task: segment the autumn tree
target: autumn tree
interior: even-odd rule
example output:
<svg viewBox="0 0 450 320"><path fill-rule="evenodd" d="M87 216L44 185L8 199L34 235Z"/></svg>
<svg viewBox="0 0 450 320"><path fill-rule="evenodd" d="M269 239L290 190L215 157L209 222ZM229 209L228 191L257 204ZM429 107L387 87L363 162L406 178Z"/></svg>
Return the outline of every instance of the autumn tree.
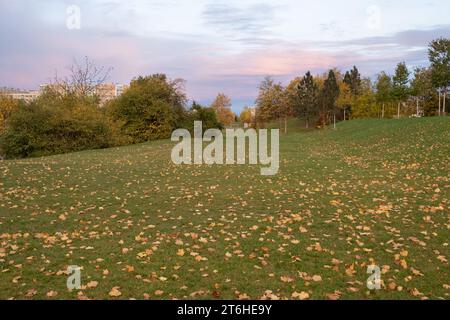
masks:
<svg viewBox="0 0 450 320"><path fill-rule="evenodd" d="M275 87L276 92L275 94L277 98L276 100L278 104L278 117L284 121L284 133L287 134L288 130L288 118L294 115L294 110L291 104L289 103L285 88L280 84L277 84Z"/></svg>
<svg viewBox="0 0 450 320"><path fill-rule="evenodd" d="M259 87L259 91L258 96L256 100L256 104L258 108L258 116L260 121L264 122L272 120L278 119L280 123L280 127L282 126L281 123L284 119L284 128L285 134L287 131L287 121L288 117L292 115L292 108L288 101L286 93L284 88L281 83L277 83L270 77L266 77L261 83Z"/></svg>
<svg viewBox="0 0 450 320"><path fill-rule="evenodd" d="M223 93L219 93L211 105L211 109L212 107L216 112L218 121L225 127L230 125L234 122L235 118L234 114L231 110L231 100L228 96Z"/></svg>
<svg viewBox="0 0 450 320"><path fill-rule="evenodd" d="M337 108L337 101L339 94L339 88L334 70L330 70L327 78L324 83L323 87L321 91L320 115L319 121L320 125L327 125L330 114L334 115L333 116L333 126L335 127L336 114Z"/></svg>
<svg viewBox="0 0 450 320"><path fill-rule="evenodd" d="M428 68L416 68L414 71L414 77L411 82L411 94L415 97L416 101L416 114L419 115L422 109L424 114L430 114L435 107L433 109L433 101L435 100L436 94L432 79L432 70Z"/></svg>
<svg viewBox="0 0 450 320"><path fill-rule="evenodd" d="M81 97L95 96L97 87L107 80L112 69L111 67L97 66L93 60L91 60L86 56L81 62L75 59L72 65L68 67L68 76L61 77L57 74L55 75L53 83L47 85L47 90L52 90L54 95L71 95Z"/></svg>
<svg viewBox="0 0 450 320"><path fill-rule="evenodd" d="M346 72L344 76L343 82L348 86L351 93L355 98L360 92L361 84L361 76L356 66L354 66L351 70Z"/></svg>
<svg viewBox="0 0 450 320"><path fill-rule="evenodd" d="M0 94L0 134L2 133L5 128L6 124L6 121L11 115L18 107L20 103L16 100L5 94Z"/></svg>
<svg viewBox="0 0 450 320"><path fill-rule="evenodd" d="M376 100L380 105L381 103L381 118L385 118L386 104L388 104L392 101L393 97L393 89L392 80L390 76L383 71L377 76L376 89Z"/></svg>
<svg viewBox="0 0 450 320"><path fill-rule="evenodd" d="M344 122L347 118L347 111L351 109L356 99L354 95L353 95L350 87L346 82L342 81L343 82L339 82L339 95L336 103L338 108L342 110L343 112L343 116Z"/></svg>
<svg viewBox="0 0 450 320"><path fill-rule="evenodd" d="M186 81L181 78L169 79L166 74L158 73L151 76L152 77L160 80L164 84L164 88L163 93L165 90L168 94L167 99L171 106L173 114L172 121L172 128L181 128L185 126L186 120L188 116L186 107L187 103L187 97L185 91L185 85Z"/></svg>
<svg viewBox="0 0 450 320"><path fill-rule="evenodd" d="M409 89L408 85L409 81L409 76L410 74L408 69L406 66L405 62L402 62L397 65L395 72L395 74L393 77L393 95L398 104L397 113L397 117L400 118L400 108L401 104L405 102L409 95Z"/></svg>
<svg viewBox="0 0 450 320"><path fill-rule="evenodd" d="M266 77L260 84L258 88L259 89L257 97L255 103L258 109L257 112L259 122L266 122L272 120L276 118L276 113L274 109L273 97L272 96L273 92L273 88L275 84L274 80L270 77Z"/></svg>
<svg viewBox="0 0 450 320"><path fill-rule="evenodd" d="M347 113L351 112L352 107L354 104L356 99L361 92L361 84L362 86L361 75L355 65L351 70L346 72L341 82L338 78L339 91L340 91L337 103L337 107L343 111L343 117L345 122L347 117Z"/></svg>
<svg viewBox="0 0 450 320"><path fill-rule="evenodd" d="M246 106L241 112L239 118L240 121L245 124L249 124L253 123L254 119L254 113L253 109Z"/></svg>
<svg viewBox="0 0 450 320"><path fill-rule="evenodd" d="M442 108L443 115L446 111L446 99L447 89L450 85L450 39L444 38L441 38L434 40L430 43L428 52L431 65L431 77L434 87L438 89L439 93L439 115L441 110L441 93L443 97Z"/></svg>
<svg viewBox="0 0 450 320"><path fill-rule="evenodd" d="M295 114L299 117L305 119L305 127L308 128L310 120L316 113L319 93L319 89L313 78L309 70L302 78L292 82L288 87L289 94L289 98L290 102L293 106Z"/></svg>
<svg viewBox="0 0 450 320"><path fill-rule="evenodd" d="M379 113L379 109L377 106L376 94L374 93L372 83L369 78L365 78L361 80L361 84L360 91L358 95L355 99L352 112L352 116L355 118L373 118L377 117Z"/></svg>
<svg viewBox="0 0 450 320"><path fill-rule="evenodd" d="M194 101L193 101L190 112L189 123L187 127L193 130L194 121L202 121L202 127L203 131L210 129L222 129L222 125L217 119L217 115L214 109L210 107L206 107L201 105Z"/></svg>
<svg viewBox="0 0 450 320"><path fill-rule="evenodd" d="M121 124L121 132L133 143L138 143L151 140L170 137L171 132L179 126L177 117L184 107L184 94L180 89L178 84L174 83L164 75L158 74L148 76L135 78L131 83L129 88L119 97L111 102L108 107L109 113L114 120Z"/></svg>

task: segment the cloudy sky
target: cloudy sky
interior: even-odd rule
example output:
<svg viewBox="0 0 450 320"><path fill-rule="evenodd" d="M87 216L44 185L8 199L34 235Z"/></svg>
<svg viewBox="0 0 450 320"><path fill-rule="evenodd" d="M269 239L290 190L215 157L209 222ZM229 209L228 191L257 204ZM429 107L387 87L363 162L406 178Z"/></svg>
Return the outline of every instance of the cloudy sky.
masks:
<svg viewBox="0 0 450 320"><path fill-rule="evenodd" d="M253 105L259 82L268 74L283 82L310 70L319 74L333 66L345 70L356 64L365 76L373 76L381 70L392 72L397 62L406 61L408 66L427 65L427 43L437 37L450 37L450 0L341 0L316 0L312 1L292 0L264 1L242 0L130 0L126 1L110 0L0 0L0 86L33 89L52 78L56 69L61 75L74 60L88 56L98 64L114 68L110 76L110 82L127 83L135 76L166 72L171 78L182 78L186 80L186 90L189 97L208 104L220 90L232 97L234 110L238 111L245 105ZM78 21L77 7L80 13Z"/></svg>

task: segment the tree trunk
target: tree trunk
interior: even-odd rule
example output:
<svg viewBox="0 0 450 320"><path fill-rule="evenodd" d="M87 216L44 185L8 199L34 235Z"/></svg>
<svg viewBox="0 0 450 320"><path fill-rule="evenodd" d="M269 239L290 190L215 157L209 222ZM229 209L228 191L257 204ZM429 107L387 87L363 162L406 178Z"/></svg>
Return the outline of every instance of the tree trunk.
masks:
<svg viewBox="0 0 450 320"><path fill-rule="evenodd" d="M400 101L398 104L398 109L397 112L398 110L397 114L397 118L400 118Z"/></svg>
<svg viewBox="0 0 450 320"><path fill-rule="evenodd" d="M307 116L305 119L305 128L308 129L309 127L309 120Z"/></svg>
<svg viewBox="0 0 450 320"><path fill-rule="evenodd" d="M344 107L344 121L346 121L346 110Z"/></svg>
<svg viewBox="0 0 450 320"><path fill-rule="evenodd" d="M336 129L336 115L334 112L333 117L333 128Z"/></svg>
<svg viewBox="0 0 450 320"><path fill-rule="evenodd" d="M443 109L443 114L445 117L446 109L446 89L444 89L443 102L443 106L442 111Z"/></svg>
<svg viewBox="0 0 450 320"><path fill-rule="evenodd" d="M438 112L438 116L442 115L441 114L441 93L439 88L439 97Z"/></svg>
<svg viewBox="0 0 450 320"><path fill-rule="evenodd" d="M287 117L285 117L284 120L284 129L286 135L287 133Z"/></svg>
<svg viewBox="0 0 450 320"><path fill-rule="evenodd" d="M382 107L382 118L384 118L385 110L385 105L383 102Z"/></svg>
<svg viewBox="0 0 450 320"><path fill-rule="evenodd" d="M416 101L416 114L418 118L419 116L419 99L417 96Z"/></svg>

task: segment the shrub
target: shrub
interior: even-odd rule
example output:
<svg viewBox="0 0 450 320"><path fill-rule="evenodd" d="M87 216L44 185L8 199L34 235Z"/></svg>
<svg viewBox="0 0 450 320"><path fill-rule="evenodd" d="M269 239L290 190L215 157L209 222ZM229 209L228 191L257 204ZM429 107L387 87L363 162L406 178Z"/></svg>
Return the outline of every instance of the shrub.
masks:
<svg viewBox="0 0 450 320"><path fill-rule="evenodd" d="M132 81L130 87L119 97L110 103L108 107L109 112L115 121L120 121L120 125L121 133L127 137L131 143L138 143L150 140L167 138L170 137L172 130L183 125L186 121L187 114L184 107L185 99L184 95L180 90L176 82L170 81L163 75L158 74L146 77L140 77Z"/></svg>
<svg viewBox="0 0 450 320"><path fill-rule="evenodd" d="M6 122L6 121L10 116L12 113L16 111L19 105L19 101L15 100L10 97L6 95L1 95L0 93L0 134L2 133L5 128Z"/></svg>
<svg viewBox="0 0 450 320"><path fill-rule="evenodd" d="M186 128L193 130L194 121L202 121L202 127L203 131L210 129L223 129L223 125L218 121L216 110L211 107L204 107L200 105L195 102L194 101L192 107L190 111L189 122Z"/></svg>
<svg viewBox="0 0 450 320"><path fill-rule="evenodd" d="M0 153L7 158L17 158L46 155L91 149L111 147L122 142L117 133L116 127L91 99L67 96L57 98L44 94L40 99L27 105L21 105L8 119L5 130L0 137Z"/></svg>

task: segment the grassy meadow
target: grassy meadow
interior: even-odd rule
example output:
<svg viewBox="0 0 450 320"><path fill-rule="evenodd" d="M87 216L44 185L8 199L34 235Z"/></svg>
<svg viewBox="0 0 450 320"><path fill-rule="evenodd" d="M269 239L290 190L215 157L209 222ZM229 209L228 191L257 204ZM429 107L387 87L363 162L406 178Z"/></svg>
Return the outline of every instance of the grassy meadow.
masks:
<svg viewBox="0 0 450 320"><path fill-rule="evenodd" d="M170 154L173 143L165 140L123 147L20 160L0 161L0 299L331 299L450 299L450 205L449 201L450 167L450 117L431 118L388 120L358 120L339 123L336 131L331 129L291 132L280 137L280 172L274 176L260 176L260 165L191 165L177 166L171 163ZM382 290L370 290L366 288L367 266L373 264L381 268ZM69 291L66 287L68 265L81 266L82 289Z"/></svg>

